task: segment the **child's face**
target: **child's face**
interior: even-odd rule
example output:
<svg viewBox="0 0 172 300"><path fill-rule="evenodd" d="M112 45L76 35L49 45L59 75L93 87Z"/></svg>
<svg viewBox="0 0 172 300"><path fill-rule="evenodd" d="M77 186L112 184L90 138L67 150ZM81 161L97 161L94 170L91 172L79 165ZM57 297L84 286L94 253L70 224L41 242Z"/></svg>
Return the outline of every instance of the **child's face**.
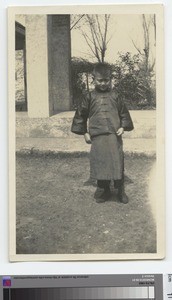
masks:
<svg viewBox="0 0 172 300"><path fill-rule="evenodd" d="M96 89L98 89L100 91L104 92L108 90L111 86L111 77L109 73L109 76L104 76L100 74L97 73L96 75L95 73L94 82Z"/></svg>

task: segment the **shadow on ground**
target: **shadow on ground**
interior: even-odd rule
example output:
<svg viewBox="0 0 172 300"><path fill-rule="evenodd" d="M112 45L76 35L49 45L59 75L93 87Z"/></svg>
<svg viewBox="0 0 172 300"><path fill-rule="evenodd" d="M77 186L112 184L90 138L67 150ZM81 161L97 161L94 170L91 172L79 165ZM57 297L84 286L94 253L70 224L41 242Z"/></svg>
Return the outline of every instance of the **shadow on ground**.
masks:
<svg viewBox="0 0 172 300"><path fill-rule="evenodd" d="M54 156L18 155L16 168L17 177L17 254L56 254L67 253L71 254L76 253L156 253L156 230L155 221L152 214L150 202L148 195L149 175L155 159L143 156L131 155L126 156L125 162L126 184L126 191L130 200L126 205L119 203L114 190L110 201L98 205L93 198L95 189L94 184L87 183L89 176L89 161L87 157L69 157L59 158Z"/></svg>

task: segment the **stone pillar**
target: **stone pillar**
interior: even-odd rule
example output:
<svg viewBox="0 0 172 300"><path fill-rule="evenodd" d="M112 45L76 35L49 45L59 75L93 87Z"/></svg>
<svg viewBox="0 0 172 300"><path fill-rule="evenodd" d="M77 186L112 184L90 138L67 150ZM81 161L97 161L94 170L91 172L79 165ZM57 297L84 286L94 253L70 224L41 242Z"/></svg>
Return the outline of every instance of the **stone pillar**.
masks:
<svg viewBox="0 0 172 300"><path fill-rule="evenodd" d="M50 95L51 100L52 98L54 112L70 110L71 108L71 91L70 76L71 54L70 28L70 15L48 15L48 43L49 49L48 47L49 67L49 77Z"/></svg>
<svg viewBox="0 0 172 300"><path fill-rule="evenodd" d="M70 55L71 51L70 34L70 15L26 15L26 38L27 82L28 113L29 117L48 117L58 111L70 110L71 104L70 72Z"/></svg>

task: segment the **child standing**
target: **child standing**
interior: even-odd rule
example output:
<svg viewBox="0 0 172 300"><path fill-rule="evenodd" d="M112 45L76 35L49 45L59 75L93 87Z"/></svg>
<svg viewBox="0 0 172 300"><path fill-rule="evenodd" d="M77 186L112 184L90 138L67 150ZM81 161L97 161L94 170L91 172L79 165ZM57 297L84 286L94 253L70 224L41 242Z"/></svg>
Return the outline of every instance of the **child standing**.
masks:
<svg viewBox="0 0 172 300"><path fill-rule="evenodd" d="M97 179L97 188L94 197L98 203L107 201L111 197L110 186L110 181L114 180L114 185L118 190L118 197L120 202L128 203L128 199L124 189L124 163L122 139L122 134L126 131L131 131L133 128L133 124L127 108L118 93L111 88L111 70L109 65L104 63L98 63L95 67L93 73L93 77L95 89L83 97L83 100L80 106L77 110L74 117L71 131L77 134L84 135L86 143L91 144L90 159L90 178ZM89 118L89 128L87 131L87 121Z"/></svg>

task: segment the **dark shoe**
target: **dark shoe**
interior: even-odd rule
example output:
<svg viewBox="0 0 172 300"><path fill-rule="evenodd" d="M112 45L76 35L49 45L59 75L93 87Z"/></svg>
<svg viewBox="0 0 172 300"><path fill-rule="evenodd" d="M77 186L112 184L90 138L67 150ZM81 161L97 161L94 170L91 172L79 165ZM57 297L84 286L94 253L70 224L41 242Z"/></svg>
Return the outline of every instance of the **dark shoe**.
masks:
<svg viewBox="0 0 172 300"><path fill-rule="evenodd" d="M97 203L102 203L106 201L110 198L111 195L110 188L106 188L106 189L98 187L97 188L95 192L94 197L95 198Z"/></svg>
<svg viewBox="0 0 172 300"><path fill-rule="evenodd" d="M114 188L117 189L121 186L121 181L123 180L114 180Z"/></svg>
<svg viewBox="0 0 172 300"><path fill-rule="evenodd" d="M126 204L129 202L128 196L126 194L124 190L124 189L123 185L122 187L118 188L118 197L120 202Z"/></svg>
<svg viewBox="0 0 172 300"><path fill-rule="evenodd" d="M86 186L92 186L97 187L97 185L96 180L89 178L89 179L85 181L83 185Z"/></svg>

